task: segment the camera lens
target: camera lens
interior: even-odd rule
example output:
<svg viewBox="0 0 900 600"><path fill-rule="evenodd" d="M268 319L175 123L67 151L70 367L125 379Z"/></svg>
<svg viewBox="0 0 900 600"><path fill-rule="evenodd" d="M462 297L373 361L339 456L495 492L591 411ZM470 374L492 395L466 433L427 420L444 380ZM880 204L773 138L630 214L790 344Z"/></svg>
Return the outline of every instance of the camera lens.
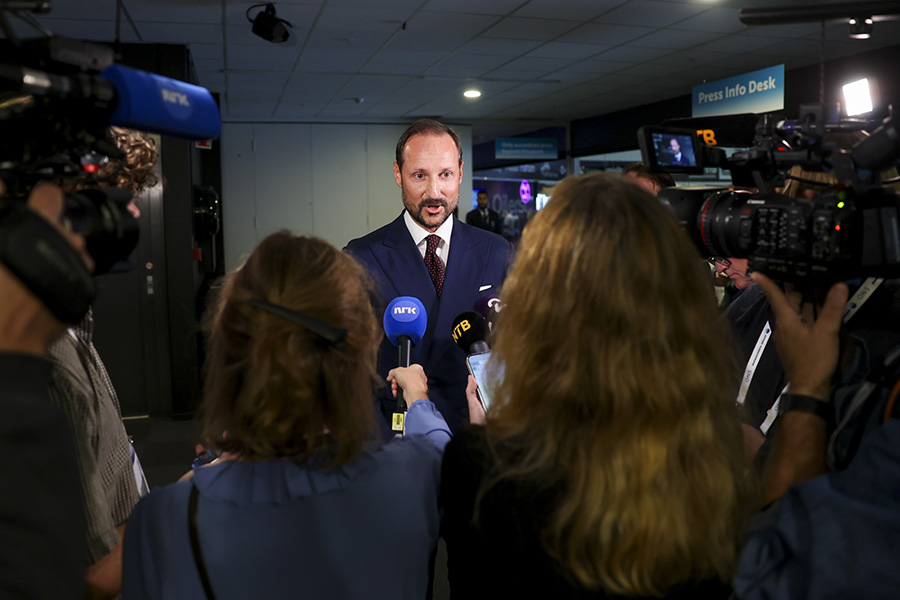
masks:
<svg viewBox="0 0 900 600"><path fill-rule="evenodd" d="M747 203L753 196L750 192L735 190L724 190L712 194L706 200L697 215L697 229L701 240L709 254L726 257L747 257L749 250L748 246L752 215L752 209Z"/></svg>
<svg viewBox="0 0 900 600"><path fill-rule="evenodd" d="M95 262L94 274L108 273L116 264L126 260L136 246L138 239L138 226L136 221L126 208L133 196L127 191L116 188L90 188L78 192L66 198L65 216L71 224L73 230L85 237L87 250Z"/></svg>

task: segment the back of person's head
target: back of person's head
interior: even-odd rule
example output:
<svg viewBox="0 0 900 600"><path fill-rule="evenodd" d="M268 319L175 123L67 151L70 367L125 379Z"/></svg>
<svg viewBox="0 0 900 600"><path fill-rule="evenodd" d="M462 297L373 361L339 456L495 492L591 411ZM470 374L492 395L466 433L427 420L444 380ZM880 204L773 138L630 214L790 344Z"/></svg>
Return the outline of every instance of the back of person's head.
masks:
<svg viewBox="0 0 900 600"><path fill-rule="evenodd" d="M659 595L685 581L730 576L744 512L743 447L729 376L733 366L725 325L717 318L708 272L684 232L660 202L641 189L606 174L592 174L560 182L545 208L526 227L515 267L503 289L504 309L496 331L495 353L506 369L487 423L488 434L501 464L482 493L504 478L532 482L559 480L560 497L541 537L547 550L581 585L623 595Z"/></svg>
<svg viewBox="0 0 900 600"><path fill-rule="evenodd" d="M152 187L157 183L158 179L152 170L157 161L158 154L154 140L141 132L116 126L110 126L107 132L108 136L124 154L124 158L110 161L100 169L97 175L101 181L105 180L108 185L128 190L135 196Z"/></svg>
<svg viewBox="0 0 900 600"><path fill-rule="evenodd" d="M227 277L217 301L208 314L209 341L204 388L204 437L211 446L249 458L264 459L292 456L301 461L316 457L316 464L335 465L351 461L361 453L364 442L373 439L376 428L371 396L375 377L375 355L380 333L370 302L368 279L356 261L319 238L297 237L284 230L266 237L241 267ZM335 345L304 327L250 303L254 299L286 308L347 331L345 343Z"/></svg>
<svg viewBox="0 0 900 600"><path fill-rule="evenodd" d="M673 178L669 173L663 172L651 172L647 166L641 160L623 165L621 176L630 175L636 177L644 178L652 182L658 189L675 186L675 182Z"/></svg>

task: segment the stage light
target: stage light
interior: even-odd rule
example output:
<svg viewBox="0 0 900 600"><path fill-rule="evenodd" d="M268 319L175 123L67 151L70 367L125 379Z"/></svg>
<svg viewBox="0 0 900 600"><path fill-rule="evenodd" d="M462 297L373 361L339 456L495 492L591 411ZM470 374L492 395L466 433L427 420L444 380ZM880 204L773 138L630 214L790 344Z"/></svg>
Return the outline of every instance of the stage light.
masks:
<svg viewBox="0 0 900 600"><path fill-rule="evenodd" d="M254 5L248 8L245 14L252 24L252 32L256 35L272 43L284 43L289 37L290 33L286 27L293 27L291 23L277 17L275 7L273 3ZM250 19L249 13L251 9L265 6L264 10L260 11L254 19Z"/></svg>
<svg viewBox="0 0 900 600"><path fill-rule="evenodd" d="M843 91L845 108L848 116L854 116L867 113L873 111L873 104L868 79L864 78L857 81L846 84L842 87Z"/></svg>

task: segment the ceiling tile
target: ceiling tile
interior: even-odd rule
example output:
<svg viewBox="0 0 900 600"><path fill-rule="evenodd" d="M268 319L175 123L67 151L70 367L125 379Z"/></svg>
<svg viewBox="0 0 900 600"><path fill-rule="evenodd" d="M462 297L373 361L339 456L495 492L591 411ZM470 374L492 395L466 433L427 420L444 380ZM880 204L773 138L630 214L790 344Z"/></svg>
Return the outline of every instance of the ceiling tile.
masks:
<svg viewBox="0 0 900 600"><path fill-rule="evenodd" d="M348 76L320 73L295 73L290 78L284 92L284 101L304 104L331 101L352 78Z"/></svg>
<svg viewBox="0 0 900 600"><path fill-rule="evenodd" d="M665 2L650 0L633 0L605 13L597 21L607 24L628 25L638 24L653 27L665 27L694 16L708 9L708 7L696 4Z"/></svg>
<svg viewBox="0 0 900 600"><path fill-rule="evenodd" d="M139 29L144 39L160 43L185 44L193 41L203 43L222 43L222 26L217 24L156 23L143 23L139 25Z"/></svg>
<svg viewBox="0 0 900 600"><path fill-rule="evenodd" d="M595 55L611 48L612 46L597 44L581 44L561 42L549 42L540 46L525 56L532 57L557 58L576 60L587 58Z"/></svg>
<svg viewBox="0 0 900 600"><path fill-rule="evenodd" d="M654 29L649 27L609 25L598 23L589 23L580 26L566 34L561 36L558 41L581 43L591 43L617 45L638 38L654 31Z"/></svg>
<svg viewBox="0 0 900 600"><path fill-rule="evenodd" d="M634 64L622 61L586 60L571 65L565 68L564 71L570 71L582 73L589 73L597 76L610 73L630 67Z"/></svg>
<svg viewBox="0 0 900 600"><path fill-rule="evenodd" d="M629 63L650 60L669 54L671 51L665 48L646 48L630 44L626 44L620 46L614 47L599 54L592 59L619 61Z"/></svg>
<svg viewBox="0 0 900 600"><path fill-rule="evenodd" d="M515 12L515 16L542 19L566 19L576 21L585 21L593 19L620 5L624 4L627 0L532 0Z"/></svg>
<svg viewBox="0 0 900 600"><path fill-rule="evenodd" d="M733 34L750 28L740 23L738 8L714 7L703 12L672 24L670 28L679 30L700 31L724 34Z"/></svg>
<svg viewBox="0 0 900 600"><path fill-rule="evenodd" d="M124 2L130 16L139 25L144 22L153 23L222 24L222 5L218 2L195 2ZM111 13L112 18L116 13L115 2L105 2L105 8L93 14ZM76 3L83 6L83 2ZM62 4L61 1L54 4ZM125 19L123 14L123 23Z"/></svg>
<svg viewBox="0 0 900 600"><path fill-rule="evenodd" d="M749 35L739 34L735 35L721 37L715 40L710 41L695 49L706 51L713 53L724 52L734 54L747 54L765 50L780 42L772 38L758 37Z"/></svg>
<svg viewBox="0 0 900 600"><path fill-rule="evenodd" d="M477 14L496 15L507 15L522 5L523 0L491 0L487 2L484 0L431 0L424 6L424 11L429 12L447 12Z"/></svg>
<svg viewBox="0 0 900 600"><path fill-rule="evenodd" d="M573 29L577 26L577 22L552 19L537 19L510 17L504 19L486 31L483 35L490 37L513 39L536 40L550 41ZM578 42L583 40L565 40Z"/></svg>
<svg viewBox="0 0 900 600"><path fill-rule="evenodd" d="M495 16L454 13L421 12L408 19L406 28L398 35L402 36L411 33L427 36L433 38L462 38L466 40L476 37L499 21L499 17Z"/></svg>
<svg viewBox="0 0 900 600"><path fill-rule="evenodd" d="M318 16L316 28L352 32L393 32L400 28L409 17L412 12L408 9L388 4L381 6L368 5L351 7L347 6L339 6L328 3Z"/></svg>
<svg viewBox="0 0 900 600"><path fill-rule="evenodd" d="M495 55L500 56L517 57L541 45L541 42L534 40L524 40L502 39L485 37L481 37L476 39L471 40L461 47L460 51L472 54Z"/></svg>
<svg viewBox="0 0 900 600"><path fill-rule="evenodd" d="M228 69L239 70L261 70L290 72L293 67L299 53L299 47L285 47L278 45L269 44L265 46L229 44L227 48L227 54L226 65Z"/></svg>
<svg viewBox="0 0 900 600"><path fill-rule="evenodd" d="M349 47L345 47L339 50L335 49L307 48L296 63L296 70L302 72L329 72L356 73L368 60L371 54L370 52ZM341 71L338 71L338 64Z"/></svg>
<svg viewBox="0 0 900 600"><path fill-rule="evenodd" d="M687 32L664 29L661 29L643 36L633 42L636 45L650 48L673 49L681 49L719 38L719 34L706 32Z"/></svg>

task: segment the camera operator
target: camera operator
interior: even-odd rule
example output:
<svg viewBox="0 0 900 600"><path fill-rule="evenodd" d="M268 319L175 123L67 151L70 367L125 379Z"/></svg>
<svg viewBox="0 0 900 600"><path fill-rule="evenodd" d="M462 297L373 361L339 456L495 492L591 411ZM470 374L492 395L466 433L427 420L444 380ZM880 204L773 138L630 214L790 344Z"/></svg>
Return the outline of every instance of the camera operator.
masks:
<svg viewBox="0 0 900 600"><path fill-rule="evenodd" d="M49 356L54 365L49 390L51 400L66 412L75 438L78 461L84 490L88 531L84 541L88 551L86 584L89 598L115 598L121 591L122 538L127 520L140 497L150 491L122 420L119 400L103 362L92 341L94 322L90 309L82 320L50 347ZM125 156L120 160L109 159L102 162L95 179L101 186L123 188L135 196L158 182L152 170L158 158L153 140L136 131L118 127L109 127L107 134ZM132 198L126 209L135 217L141 215Z"/></svg>
<svg viewBox="0 0 900 600"><path fill-rule="evenodd" d="M749 425L747 432L759 452L756 465L761 469L771 448L770 440L778 428L778 398L788 390L785 372L776 351L768 346L768 334L777 329L777 317L771 308L763 291L756 286L749 285L726 309L740 354L739 361L745 367L737 402L745 407L745 419ZM855 311L847 315L847 329L845 358L836 376L834 411L839 415L872 365L877 364L900 340L900 329L894 325L900 306L900 280L879 281L873 287L870 280L858 280L853 286ZM787 197L809 199L826 192L838 183L834 173L807 170L795 165L788 172L788 181L782 192ZM829 133L828 138L845 147L849 147L862 136L849 134L838 136ZM825 290L806 287L805 292L813 301L824 298ZM883 181L897 176L897 169L889 169L881 174ZM848 460L853 449L841 447L842 460Z"/></svg>
<svg viewBox="0 0 900 600"><path fill-rule="evenodd" d="M36 296L4 266L0 265L0 381L0 481L4 490L0 502L0 596L20 598L84 598L84 544L85 528L81 489L71 435L63 414L50 404L46 391L51 365L43 356L52 342L64 332L65 327ZM58 224L63 208L63 194L59 188L44 184L33 188L28 207L52 223ZM70 242L86 265L92 265L81 237L58 228L60 234ZM0 226L0 242L8 241L5 224Z"/></svg>
<svg viewBox="0 0 900 600"><path fill-rule="evenodd" d="M895 598L900 585L900 572L896 567L895 541L900 533L900 420L892 419L868 434L846 470L825 474L827 438L832 411L830 404L832 375L839 362L839 331L848 293L845 284L836 284L829 292L817 319L797 292L785 293L761 273L753 276L765 293L779 324L774 339L791 386L791 394L783 396L783 417L763 481L764 501L781 500L767 517L773 521L752 534L742 553L734 583L735 597L743 600L793 598Z"/></svg>

